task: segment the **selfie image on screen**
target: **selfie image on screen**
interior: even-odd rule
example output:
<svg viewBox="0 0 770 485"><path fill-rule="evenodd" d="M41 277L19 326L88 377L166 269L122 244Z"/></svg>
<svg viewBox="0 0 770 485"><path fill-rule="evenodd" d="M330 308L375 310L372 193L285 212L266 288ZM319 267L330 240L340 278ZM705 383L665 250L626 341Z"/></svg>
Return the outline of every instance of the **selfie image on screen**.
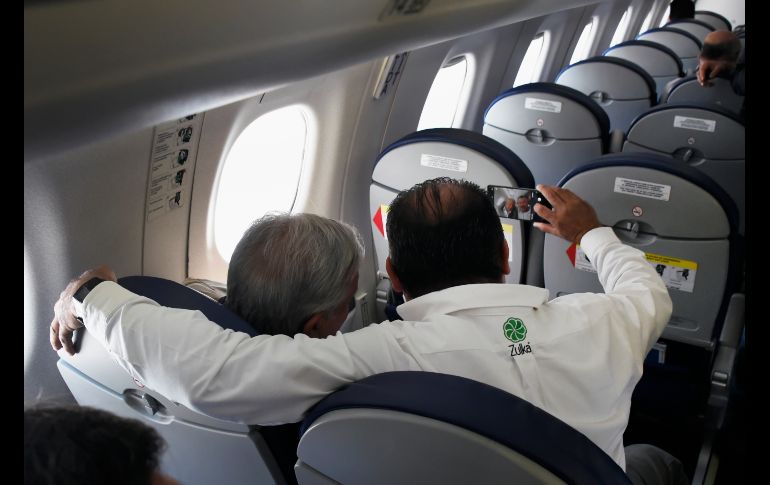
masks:
<svg viewBox="0 0 770 485"><path fill-rule="evenodd" d="M520 189L500 187L494 188L494 203L500 217L530 221L533 219L533 213L530 202L530 197L531 191L526 189Z"/></svg>

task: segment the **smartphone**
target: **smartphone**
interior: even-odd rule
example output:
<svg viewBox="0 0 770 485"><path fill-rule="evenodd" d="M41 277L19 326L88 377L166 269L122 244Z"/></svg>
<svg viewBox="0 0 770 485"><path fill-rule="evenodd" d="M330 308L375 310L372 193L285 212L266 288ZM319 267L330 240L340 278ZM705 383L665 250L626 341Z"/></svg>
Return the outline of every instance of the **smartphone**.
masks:
<svg viewBox="0 0 770 485"><path fill-rule="evenodd" d="M547 222L534 212L534 205L539 203L549 208L553 207L551 205L540 192L535 189L506 187L502 186L488 185L487 192L499 216L503 218L513 219L531 222Z"/></svg>

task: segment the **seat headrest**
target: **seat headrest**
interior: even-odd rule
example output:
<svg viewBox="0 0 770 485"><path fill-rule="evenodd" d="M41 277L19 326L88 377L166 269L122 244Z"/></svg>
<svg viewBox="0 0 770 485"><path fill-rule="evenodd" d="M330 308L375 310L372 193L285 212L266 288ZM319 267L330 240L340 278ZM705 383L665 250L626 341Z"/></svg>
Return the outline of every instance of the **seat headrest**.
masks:
<svg viewBox="0 0 770 485"><path fill-rule="evenodd" d="M693 18L691 19L681 19L668 22L664 27L671 27L676 28L676 24L685 24L687 23L699 25L712 31L717 30L709 23Z"/></svg>
<svg viewBox="0 0 770 485"><path fill-rule="evenodd" d="M634 125L646 116L655 113L669 110L684 109L694 109L710 111L731 119L742 126L746 126L739 116L731 111L724 108L718 105L705 105L693 103L666 103L651 108L638 116L632 121L627 130L627 133L630 132Z"/></svg>
<svg viewBox="0 0 770 485"><path fill-rule="evenodd" d="M695 36L689 32L673 27L661 27L650 29L637 35L636 39L648 34L659 32L669 32L682 35L688 38L696 44L699 51L702 47L702 42Z"/></svg>
<svg viewBox="0 0 770 485"><path fill-rule="evenodd" d="M637 64L626 59L616 57L599 55L591 57L572 64L565 67L558 73L555 79L558 81L559 77L566 71L576 66L594 63L605 63L617 65L633 71L639 75L643 79L649 90L651 103L654 105L657 101L656 84L651 75Z"/></svg>
<svg viewBox="0 0 770 485"><path fill-rule="evenodd" d="M711 195L722 207L726 215L730 229L730 236L738 233L739 214L736 204L723 188L700 170L673 158L654 153L638 152L632 153L618 153L606 154L587 164L576 168L569 172L558 182L557 186L562 187L571 179L581 173L600 168L619 166L639 167L657 170L677 176L701 188Z"/></svg>
<svg viewBox="0 0 770 485"><path fill-rule="evenodd" d="M678 71L676 76L681 77L685 75L682 61L676 53L668 47L658 43L650 41L634 39L617 44L609 48L602 53L603 57L612 51L623 47L640 46L656 49L668 55L677 66Z"/></svg>
<svg viewBox="0 0 770 485"><path fill-rule="evenodd" d="M581 105L587 109L597 121L603 146L607 148L609 141L610 123L609 118L605 111L592 99L578 90L560 84L545 82L537 82L523 85L506 90L495 98L486 109L484 113L484 119L486 123L488 113L498 101L508 97L520 94L537 93L545 93L564 97Z"/></svg>
<svg viewBox="0 0 770 485"><path fill-rule="evenodd" d="M731 23L722 15L715 12L701 10L697 10L694 12L695 16L701 15L713 17L718 19L724 23L727 31L732 30Z"/></svg>
<svg viewBox="0 0 770 485"><path fill-rule="evenodd" d="M232 311L207 297L185 286L170 280L148 276L129 276L118 279L118 283L123 287L132 292L151 299L163 306L201 311L207 318L224 328L246 333L253 337L259 334L256 330Z"/></svg>
<svg viewBox="0 0 770 485"><path fill-rule="evenodd" d="M497 141L479 133L467 130L454 128L432 128L418 131L405 136L387 146L377 157L375 164L381 160L388 153L402 146L424 142L442 142L465 147L478 152L494 160L504 167L514 178L521 187L534 187L534 179L532 174L521 159L508 148Z"/></svg>
<svg viewBox="0 0 770 485"><path fill-rule="evenodd" d="M505 445L542 466L568 483L630 483L624 472L609 456L585 436L555 417L524 400L494 387L463 377L427 372L402 372L385 373L371 376L349 385L323 399L310 410L301 427L302 435L321 415L335 410L355 408L385 409L413 414L446 422L472 431Z"/></svg>

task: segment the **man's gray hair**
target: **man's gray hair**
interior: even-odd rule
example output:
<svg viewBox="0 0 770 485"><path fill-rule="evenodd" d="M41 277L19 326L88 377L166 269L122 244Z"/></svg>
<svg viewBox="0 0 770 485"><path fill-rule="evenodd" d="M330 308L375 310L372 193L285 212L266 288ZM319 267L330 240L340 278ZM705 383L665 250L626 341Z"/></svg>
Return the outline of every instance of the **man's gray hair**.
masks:
<svg viewBox="0 0 770 485"><path fill-rule="evenodd" d="M244 234L233 253L228 269L226 306L250 323L258 331L267 334L283 334L292 336L301 332L304 324L313 314L332 311L343 303L352 280L358 272L359 263L365 252L360 234L353 226L313 214L295 214L269 214L256 221Z"/></svg>

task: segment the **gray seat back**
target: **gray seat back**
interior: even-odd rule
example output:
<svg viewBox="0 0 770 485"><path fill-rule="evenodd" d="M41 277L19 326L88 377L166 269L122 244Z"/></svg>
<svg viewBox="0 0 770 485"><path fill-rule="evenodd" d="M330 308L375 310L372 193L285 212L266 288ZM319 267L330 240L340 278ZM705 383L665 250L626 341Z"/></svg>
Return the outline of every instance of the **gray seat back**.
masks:
<svg viewBox="0 0 770 485"><path fill-rule="evenodd" d="M690 19L678 20L670 22L664 25L664 27L670 27L688 32L698 39L702 43L707 35L715 30L709 23L698 20Z"/></svg>
<svg viewBox="0 0 770 485"><path fill-rule="evenodd" d="M711 80L713 85L708 87L704 87L699 84L695 76L690 76L670 82L665 92L661 94L661 103L684 103L702 105L715 105L727 110L739 116L745 97L735 93L729 80L722 78L716 78Z"/></svg>
<svg viewBox="0 0 770 485"><path fill-rule="evenodd" d="M206 485L214 483L241 484L282 484L286 482L267 444L256 428L242 424L218 419L199 413L177 403L136 381L114 361L106 349L88 333L80 331L78 337L79 352L72 357L62 351L57 366L66 384L79 404L102 409L123 417L137 419L156 429L169 445L162 457L162 470L186 485ZM201 310L209 318L220 323L227 328L243 331L247 325L227 309L190 289L171 281L148 277L129 277L120 279L121 285L132 291L151 298L163 305Z"/></svg>
<svg viewBox="0 0 770 485"><path fill-rule="evenodd" d="M694 19L705 22L711 25L714 30L722 30L731 31L732 29L730 22L723 16L719 14L713 12L707 11L695 11Z"/></svg>
<svg viewBox="0 0 770 485"><path fill-rule="evenodd" d="M685 71L693 72L698 65L698 58L701 48L701 41L690 33L673 27L663 27L649 30L640 34L635 38L638 40L645 40L658 43L668 47L681 59Z"/></svg>
<svg viewBox="0 0 770 485"><path fill-rule="evenodd" d="M398 193L428 179L443 177L468 180L477 184L484 189L489 185L516 187L535 187L532 175L524 163L509 149L492 139L477 133L459 129L441 128L419 131L401 138L384 149L376 161L370 187L370 213L372 217L372 231L378 272L382 277L386 276L385 262L389 252L386 230L388 206ZM524 262L526 255L524 222L506 219L500 219L510 248L509 262L512 270L505 280L510 283L518 283L522 281Z"/></svg>
<svg viewBox="0 0 770 485"><path fill-rule="evenodd" d="M737 212L731 199L711 179L685 164L655 154L610 154L568 175L559 183L591 204L595 209L602 225L612 227L622 241L643 251L651 265L655 266L666 283L673 302L673 314L662 335L666 338L709 349L713 344L717 322L725 297L731 266L731 241L737 222ZM562 239L546 234L544 249L544 278L551 298L578 292L603 292L592 265L579 248Z"/></svg>
<svg viewBox="0 0 770 485"><path fill-rule="evenodd" d="M303 423L303 433L298 449L298 460L295 470L300 485L341 483L350 484L440 483L449 485L474 483L495 484L521 483L526 484L629 484L627 476L611 458L583 435L551 415L517 397L485 384L461 377L425 372L391 372L367 377L328 396L312 409Z"/></svg>
<svg viewBox="0 0 770 485"><path fill-rule="evenodd" d="M623 147L622 152L649 152L674 157L701 171L710 177L726 191L735 202L740 214L740 233L744 234L745 222L745 131L743 123L732 113L717 107L700 106L692 104L665 104L652 109L635 120L629 128Z"/></svg>
<svg viewBox="0 0 770 485"><path fill-rule="evenodd" d="M619 129L624 132L634 118L657 103L656 85L654 80L644 69L632 62L618 57L594 56L566 67L556 76L555 83L567 86L586 94L598 104L609 116L611 130Z"/></svg>
<svg viewBox="0 0 770 485"><path fill-rule="evenodd" d="M654 42L638 40L631 40L616 45L606 50L602 55L625 59L638 65L648 73L655 81L657 93L662 93L667 83L676 78L684 76L682 61L672 50L665 46Z"/></svg>
<svg viewBox="0 0 770 485"><path fill-rule="evenodd" d="M553 184L573 168L605 152L609 135L609 118L599 105L584 94L574 89L553 83L531 83L507 90L497 97L485 111L483 133L503 144L519 156L529 168L533 175L536 183Z"/></svg>

